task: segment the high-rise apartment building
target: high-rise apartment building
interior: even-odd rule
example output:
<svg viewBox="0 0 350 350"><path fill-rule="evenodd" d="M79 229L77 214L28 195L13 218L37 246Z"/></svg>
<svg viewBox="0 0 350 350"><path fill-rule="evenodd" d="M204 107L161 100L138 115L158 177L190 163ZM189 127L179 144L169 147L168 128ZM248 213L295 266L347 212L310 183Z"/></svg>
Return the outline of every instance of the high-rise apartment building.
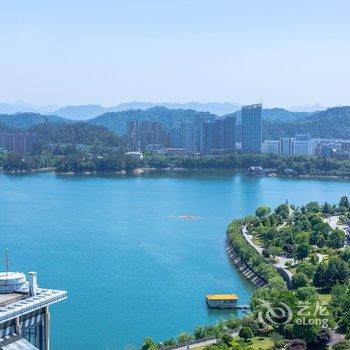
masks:
<svg viewBox="0 0 350 350"><path fill-rule="evenodd" d="M303 155L307 156L309 155L313 155L315 151L315 146L313 141L309 140L310 141L299 140L295 140L294 145L294 155Z"/></svg>
<svg viewBox="0 0 350 350"><path fill-rule="evenodd" d="M36 143L37 139L36 135L32 133L28 132L16 132L8 133L2 132L4 133L0 133L0 148L4 149L10 152L23 153L29 153L33 152L35 143Z"/></svg>
<svg viewBox="0 0 350 350"><path fill-rule="evenodd" d="M218 118L211 122L202 122L202 132L201 153L209 153L213 151L235 151L236 147L236 117L232 116L224 118Z"/></svg>
<svg viewBox="0 0 350 350"><path fill-rule="evenodd" d="M263 153L274 154L278 155L279 153L279 140L265 140L263 144L262 145L262 151Z"/></svg>
<svg viewBox="0 0 350 350"><path fill-rule="evenodd" d="M294 155L294 151L295 139L293 138L281 138L279 142L279 154L282 155L287 155L289 156Z"/></svg>
<svg viewBox="0 0 350 350"><path fill-rule="evenodd" d="M261 153L262 143L262 104L256 104L252 105L242 106L242 151L247 152Z"/></svg>
<svg viewBox="0 0 350 350"><path fill-rule="evenodd" d="M195 132L194 123L190 122L185 122L180 125L179 132L179 148L185 149L187 153L192 153L196 151L195 136Z"/></svg>
<svg viewBox="0 0 350 350"><path fill-rule="evenodd" d="M169 146L169 135L164 124L160 122L156 121L142 120L144 121L131 121L127 122L127 136L129 141L133 148L137 148L146 149L150 145L159 145L165 147Z"/></svg>

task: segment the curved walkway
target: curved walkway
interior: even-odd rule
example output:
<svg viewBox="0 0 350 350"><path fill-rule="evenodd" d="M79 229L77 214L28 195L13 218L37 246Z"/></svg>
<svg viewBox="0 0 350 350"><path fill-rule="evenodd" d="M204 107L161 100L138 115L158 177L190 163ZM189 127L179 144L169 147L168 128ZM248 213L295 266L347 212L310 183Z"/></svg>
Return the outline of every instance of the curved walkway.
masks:
<svg viewBox="0 0 350 350"><path fill-rule="evenodd" d="M292 278L292 273L287 269L285 264L288 262L293 262L293 259L279 256L277 257L278 261L276 263L272 263L272 264L278 271L282 270L283 272L282 276L286 275L289 280L288 283L289 284ZM245 225L242 228L242 233L247 242L260 254L262 254L263 250L264 249L260 246L254 243L253 238L254 240L254 236L250 234Z"/></svg>
<svg viewBox="0 0 350 350"><path fill-rule="evenodd" d="M199 341L200 342L196 343L189 345L182 346L177 348L173 348L172 350L180 350L195 349L199 347L203 347L215 344L216 342L217 344L218 339L210 339L212 340L201 341L203 342ZM231 335L232 337L236 337L238 336L238 332L232 332Z"/></svg>

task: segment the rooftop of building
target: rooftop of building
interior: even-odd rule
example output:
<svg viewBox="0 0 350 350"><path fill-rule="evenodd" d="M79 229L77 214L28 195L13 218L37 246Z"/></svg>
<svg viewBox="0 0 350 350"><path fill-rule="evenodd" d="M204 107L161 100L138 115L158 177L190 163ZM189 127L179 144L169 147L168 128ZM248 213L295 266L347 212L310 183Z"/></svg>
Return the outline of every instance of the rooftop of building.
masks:
<svg viewBox="0 0 350 350"><path fill-rule="evenodd" d="M26 294L20 293L18 293L14 292L16 293L0 294L0 307L5 306L9 304L20 300L26 298Z"/></svg>
<svg viewBox="0 0 350 350"><path fill-rule="evenodd" d="M262 104L260 102L259 104L255 104L242 106L242 109L253 109L262 108Z"/></svg>
<svg viewBox="0 0 350 350"><path fill-rule="evenodd" d="M207 296L207 300L238 300L238 296L234 294L208 294Z"/></svg>
<svg viewBox="0 0 350 350"><path fill-rule="evenodd" d="M0 323L8 321L16 317L19 317L28 313L42 308L62 300L66 299L67 295L66 291L38 288L36 277L37 277L36 272L29 272L29 281L26 280L26 276L24 273L16 272L2 272L0 275Z"/></svg>

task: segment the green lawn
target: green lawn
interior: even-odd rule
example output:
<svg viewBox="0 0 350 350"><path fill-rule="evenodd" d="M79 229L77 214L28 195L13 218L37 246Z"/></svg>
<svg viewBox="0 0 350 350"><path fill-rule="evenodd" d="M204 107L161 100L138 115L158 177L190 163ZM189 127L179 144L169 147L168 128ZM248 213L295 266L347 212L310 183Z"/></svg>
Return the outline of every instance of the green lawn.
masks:
<svg viewBox="0 0 350 350"><path fill-rule="evenodd" d="M256 350L260 350L258 349L265 350L272 349L273 343L271 340L271 339L264 337L255 337L253 338L252 339L252 344L247 347Z"/></svg>
<svg viewBox="0 0 350 350"><path fill-rule="evenodd" d="M319 300L322 302L329 303L331 298L331 295L329 294L318 294Z"/></svg>
<svg viewBox="0 0 350 350"><path fill-rule="evenodd" d="M272 349L273 344L272 340L266 337L255 337L251 339L251 344L247 344L244 348L244 349L251 350L268 350ZM237 344L237 338L236 337L232 344Z"/></svg>
<svg viewBox="0 0 350 350"><path fill-rule="evenodd" d="M245 349L250 350L269 350L272 348L273 344L273 343L271 340L271 339L264 337L255 337L251 339L252 343L253 344L247 345L246 345ZM200 347L193 348L191 349L200 350L204 350L204 347L200 346ZM235 340L233 340L232 344L237 344L237 339L239 339L240 338L235 338Z"/></svg>

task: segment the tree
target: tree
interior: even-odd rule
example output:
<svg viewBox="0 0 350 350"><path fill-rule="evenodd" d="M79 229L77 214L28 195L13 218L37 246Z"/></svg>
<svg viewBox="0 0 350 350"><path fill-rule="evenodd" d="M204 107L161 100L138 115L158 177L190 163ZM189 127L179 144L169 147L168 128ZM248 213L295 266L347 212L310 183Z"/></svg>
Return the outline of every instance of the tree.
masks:
<svg viewBox="0 0 350 350"><path fill-rule="evenodd" d="M221 342L227 345L228 346L230 345L233 339L233 337L228 333L224 333L221 338L220 341Z"/></svg>
<svg viewBox="0 0 350 350"><path fill-rule="evenodd" d="M319 213L321 210L320 206L318 202L309 202L306 206L306 210L310 212L317 213Z"/></svg>
<svg viewBox="0 0 350 350"><path fill-rule="evenodd" d="M296 272L299 273L301 272L305 274L309 279L313 279L314 274L316 269L315 265L309 262L304 262L298 265Z"/></svg>
<svg viewBox="0 0 350 350"><path fill-rule="evenodd" d="M333 287L336 283L344 283L349 277L349 268L347 264L342 260L338 257L333 257L329 260L328 264L325 277L326 277L327 283L329 288Z"/></svg>
<svg viewBox="0 0 350 350"><path fill-rule="evenodd" d="M332 349L335 350L349 350L350 348L350 340L343 340L339 342L334 345L333 345Z"/></svg>
<svg viewBox="0 0 350 350"><path fill-rule="evenodd" d="M350 260L350 247L345 247L342 253L341 252L341 257L344 261L349 262Z"/></svg>
<svg viewBox="0 0 350 350"><path fill-rule="evenodd" d="M347 196L343 196L343 198L342 196L338 205L339 207L343 207L350 208L350 204Z"/></svg>
<svg viewBox="0 0 350 350"><path fill-rule="evenodd" d="M271 210L271 208L267 206L261 206L256 209L255 215L261 219L268 216L270 214Z"/></svg>
<svg viewBox="0 0 350 350"><path fill-rule="evenodd" d="M241 320L238 318L231 318L226 321L226 325L230 330L234 330L238 329L241 324Z"/></svg>
<svg viewBox="0 0 350 350"><path fill-rule="evenodd" d="M310 238L310 233L305 231L303 231L298 233L294 236L294 240L295 244L309 244Z"/></svg>
<svg viewBox="0 0 350 350"><path fill-rule="evenodd" d="M303 319L305 319L305 324L294 323L293 326L293 333L294 337L305 340L307 343L311 343L315 341L316 337L319 332L321 328L321 326L317 323L317 319L311 315L309 316L303 316Z"/></svg>
<svg viewBox="0 0 350 350"><path fill-rule="evenodd" d="M317 335L314 341L322 347L323 347L329 342L331 338L331 334L329 329L327 328L321 328L321 329Z"/></svg>
<svg viewBox="0 0 350 350"><path fill-rule="evenodd" d="M264 248L262 251L262 255L266 258L269 258L271 254L270 250L268 248Z"/></svg>
<svg viewBox="0 0 350 350"><path fill-rule="evenodd" d="M327 271L327 267L325 263L321 263L317 266L316 271L313 280L314 285L317 287L324 288L327 284L327 279L326 275Z"/></svg>
<svg viewBox="0 0 350 350"><path fill-rule="evenodd" d="M282 204L278 206L275 210L275 212L276 214L281 216L284 220L288 218L289 214L289 206L286 204Z"/></svg>
<svg viewBox="0 0 350 350"><path fill-rule="evenodd" d="M141 350L157 350L158 348L157 344L154 342L152 338L148 337L146 338L145 338L143 343L140 349Z"/></svg>
<svg viewBox="0 0 350 350"><path fill-rule="evenodd" d="M179 334L178 339L178 343L181 344L185 343L191 340L191 335L185 332L183 332Z"/></svg>
<svg viewBox="0 0 350 350"><path fill-rule="evenodd" d="M306 287L308 284L308 277L302 272L298 272L294 274L292 278L293 289L297 289L302 287Z"/></svg>
<svg viewBox="0 0 350 350"><path fill-rule="evenodd" d="M249 339L253 338L254 334L253 335L253 330L248 326L244 326L240 329L239 334L240 338L241 338L246 341Z"/></svg>
<svg viewBox="0 0 350 350"><path fill-rule="evenodd" d="M304 243L297 246L295 254L295 258L298 260L303 260L308 256L311 249L310 245Z"/></svg>
<svg viewBox="0 0 350 350"><path fill-rule="evenodd" d="M281 334L274 332L270 335L270 337L274 344L274 349L283 349L285 345L285 341L283 336Z"/></svg>
<svg viewBox="0 0 350 350"><path fill-rule="evenodd" d="M296 297L297 295L298 300L305 301L309 301L314 302L316 301L318 297L316 288L315 287L307 286L306 287L302 287L298 288L295 292Z"/></svg>
<svg viewBox="0 0 350 350"><path fill-rule="evenodd" d="M306 350L306 344L305 340L299 339L294 339L290 341L289 342L287 346L287 350Z"/></svg>
<svg viewBox="0 0 350 350"><path fill-rule="evenodd" d="M335 249L338 249L343 247L345 243L346 236L344 231L339 229L335 229L329 234L328 241L328 246Z"/></svg>
<svg viewBox="0 0 350 350"><path fill-rule="evenodd" d="M195 339L201 339L206 337L206 329L203 327L197 327L194 332L194 335Z"/></svg>

